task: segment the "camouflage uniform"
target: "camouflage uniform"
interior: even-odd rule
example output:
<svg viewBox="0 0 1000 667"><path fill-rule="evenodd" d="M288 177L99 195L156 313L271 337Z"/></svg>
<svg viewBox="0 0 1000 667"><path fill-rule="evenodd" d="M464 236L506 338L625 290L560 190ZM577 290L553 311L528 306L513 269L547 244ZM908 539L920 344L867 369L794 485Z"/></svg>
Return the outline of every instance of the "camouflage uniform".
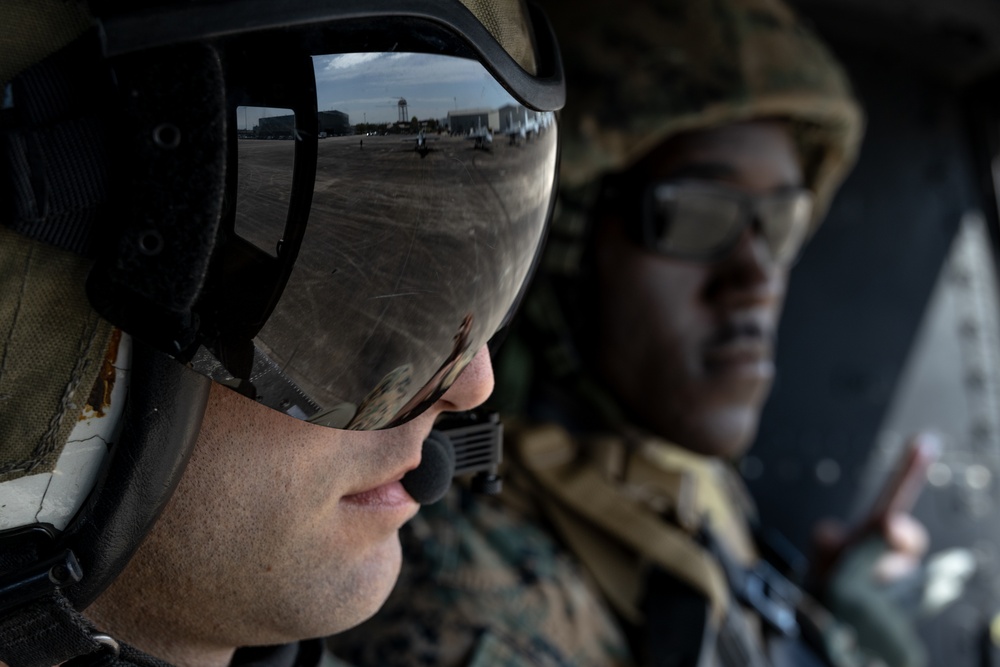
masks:
<svg viewBox="0 0 1000 667"><path fill-rule="evenodd" d="M453 497L439 506L425 508L406 533L404 576L384 610L361 628L330 640L335 651L359 665L733 665L808 664L800 642L771 641L767 614L746 603L743 588L758 583L762 568L748 529L754 510L737 476L719 460L702 457L636 429L586 368L574 334L587 326L579 314L589 300L583 288L590 276L585 247L601 177L625 170L674 134L753 119L777 117L788 122L802 162L805 184L816 195L816 225L856 155L864 121L844 74L827 50L776 0L550 0L544 7L557 31L566 66L568 97L562 116L561 193L541 270L497 367L499 404L514 413L548 419L507 428L508 463L502 509L486 501ZM800 614L833 665L866 665L849 635L810 599L795 588L783 612ZM703 623L653 626L649 592L666 580L681 621L701 613ZM695 656L683 652L693 629ZM540 406L539 394L559 399Z"/></svg>
<svg viewBox="0 0 1000 667"><path fill-rule="evenodd" d="M513 509L480 497L473 498L465 488L456 487L439 503L426 507L400 532L405 556L399 583L379 613L365 624L329 639L328 644L339 657L356 665L467 665L471 667L613 667L631 664L624 638L588 580L563 549L538 524Z"/></svg>
<svg viewBox="0 0 1000 667"><path fill-rule="evenodd" d="M558 539L582 562L630 638L636 664L717 667L827 664L850 667L875 664L857 650L853 632L838 623L814 601L761 560L750 529L756 515L752 501L731 465L717 458L700 455L633 428L573 433L556 423L515 428L510 443L511 475L521 495L540 508ZM800 629L809 634L809 644L801 640Z"/></svg>

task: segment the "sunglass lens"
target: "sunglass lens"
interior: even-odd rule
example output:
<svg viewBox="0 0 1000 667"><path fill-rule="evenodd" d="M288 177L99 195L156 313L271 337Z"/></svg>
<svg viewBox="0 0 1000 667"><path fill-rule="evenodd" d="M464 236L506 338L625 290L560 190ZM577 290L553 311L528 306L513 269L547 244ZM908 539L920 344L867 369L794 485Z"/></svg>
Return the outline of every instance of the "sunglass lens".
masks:
<svg viewBox="0 0 1000 667"><path fill-rule="evenodd" d="M744 224L744 212L738 200L719 196L717 192L704 192L679 186L665 185L657 188L654 194L654 243L657 250L666 254L695 258L709 258L721 252L739 236Z"/></svg>
<svg viewBox="0 0 1000 667"><path fill-rule="evenodd" d="M763 233L768 243L775 261L785 264L792 262L801 248L807 236L811 225L813 210L813 199L809 191L796 191L760 200L758 207L758 214Z"/></svg>

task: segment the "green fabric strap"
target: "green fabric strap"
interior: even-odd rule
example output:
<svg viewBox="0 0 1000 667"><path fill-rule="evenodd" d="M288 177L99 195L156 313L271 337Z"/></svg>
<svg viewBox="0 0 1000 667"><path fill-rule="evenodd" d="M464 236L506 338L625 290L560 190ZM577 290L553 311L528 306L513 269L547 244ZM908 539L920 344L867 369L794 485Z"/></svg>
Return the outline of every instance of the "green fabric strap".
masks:
<svg viewBox="0 0 1000 667"><path fill-rule="evenodd" d="M91 262L77 256L27 239L0 226L0 352L0 483L25 475L51 472L98 376L113 327L91 310L83 288Z"/></svg>

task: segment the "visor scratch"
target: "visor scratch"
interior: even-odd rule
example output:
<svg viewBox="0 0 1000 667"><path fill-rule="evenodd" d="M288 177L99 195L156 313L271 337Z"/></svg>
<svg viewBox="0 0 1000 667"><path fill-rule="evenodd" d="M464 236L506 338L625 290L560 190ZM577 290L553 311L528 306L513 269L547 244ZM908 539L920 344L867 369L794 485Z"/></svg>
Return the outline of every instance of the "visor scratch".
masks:
<svg viewBox="0 0 1000 667"><path fill-rule="evenodd" d="M371 300L393 298L405 296L417 296L423 294L433 294L438 292L432 291L421 291L419 292L415 291L413 292L406 292L390 294L380 295L370 297Z"/></svg>

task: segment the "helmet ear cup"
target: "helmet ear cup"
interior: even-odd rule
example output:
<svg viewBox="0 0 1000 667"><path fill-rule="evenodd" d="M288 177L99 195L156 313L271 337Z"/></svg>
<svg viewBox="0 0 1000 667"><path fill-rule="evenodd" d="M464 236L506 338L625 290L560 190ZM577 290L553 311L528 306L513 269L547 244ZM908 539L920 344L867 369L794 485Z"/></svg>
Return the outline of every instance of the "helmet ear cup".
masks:
<svg viewBox="0 0 1000 667"><path fill-rule="evenodd" d="M94 491L75 520L60 539L61 546L74 551L83 569L83 580L63 590L77 610L87 607L121 572L159 516L176 487L194 448L208 401L211 380L183 366L173 359L135 340L133 350L130 387L122 418L122 430Z"/></svg>
<svg viewBox="0 0 1000 667"><path fill-rule="evenodd" d="M188 43L110 59L121 100L116 138L110 156L110 208L106 235L87 283L87 294L95 310L124 331L176 357L192 354L199 341L199 330L209 326L194 310L206 287L209 266L217 241L224 199L227 152L225 79L219 54L209 45Z"/></svg>
<svg viewBox="0 0 1000 667"><path fill-rule="evenodd" d="M449 488L455 473L456 465L454 445L446 434L433 429L423 443L422 456L420 465L406 474L401 481L404 488L419 504L432 504L441 499Z"/></svg>

